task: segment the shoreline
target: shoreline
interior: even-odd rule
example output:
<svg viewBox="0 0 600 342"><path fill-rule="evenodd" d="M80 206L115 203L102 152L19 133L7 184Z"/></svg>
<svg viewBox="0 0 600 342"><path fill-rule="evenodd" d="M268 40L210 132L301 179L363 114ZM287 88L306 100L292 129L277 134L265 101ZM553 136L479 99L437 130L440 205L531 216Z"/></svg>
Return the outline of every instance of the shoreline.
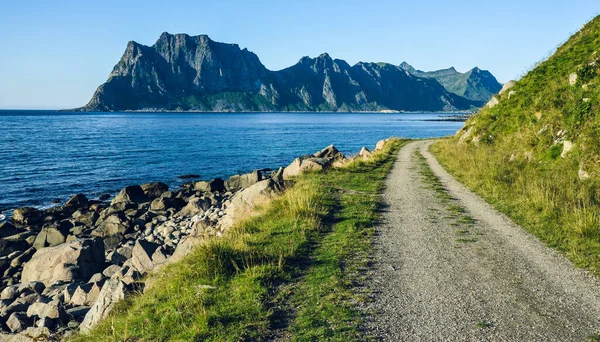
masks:
<svg viewBox="0 0 600 342"><path fill-rule="evenodd" d="M104 298L115 294L121 299L152 284L144 281L144 277L155 273L167 264L180 260L196 246L209 237L220 236L238 221L253 215L254 206L268 201L291 185L294 177L308 170L317 171L342 166L356 159L368 158L372 153L364 148L352 158L347 157L331 145L313 154L299 157L285 168L256 170L250 173L233 175L227 179L216 178L209 181L194 181L185 183L177 189L170 189L166 183L157 182L126 186L114 197L103 196L103 200L88 199L84 194L76 194L63 204L40 210L30 207L16 208L10 218L0 224L0 243L3 247L0 251L0 296L5 306L0 312L0 321L5 323L2 333L22 333L30 337L42 336L65 337L80 329L84 332L92 329L111 308L105 305L113 299ZM386 141L377 142L376 150L382 148Z"/></svg>

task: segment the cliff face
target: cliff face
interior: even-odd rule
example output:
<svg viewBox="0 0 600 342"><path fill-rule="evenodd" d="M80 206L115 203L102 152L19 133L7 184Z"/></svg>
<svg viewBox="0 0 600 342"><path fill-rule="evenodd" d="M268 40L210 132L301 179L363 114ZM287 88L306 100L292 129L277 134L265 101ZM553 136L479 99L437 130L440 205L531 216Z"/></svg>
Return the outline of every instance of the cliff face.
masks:
<svg viewBox="0 0 600 342"><path fill-rule="evenodd" d="M482 70L476 67L465 73L461 73L457 71L452 67L450 68L427 72L417 70L404 61L399 67L418 77L428 78L437 80L445 89L454 94L476 102L478 107L482 106L501 90L502 86L490 72L486 70Z"/></svg>
<svg viewBox="0 0 600 342"><path fill-rule="evenodd" d="M393 110L429 111L450 110L468 110L482 105L482 100L467 91L452 91L441 81L436 78L409 72L405 68L383 63L361 63L351 66L343 60L333 59L325 53L316 58L304 57L295 65L280 71L271 71L265 68L255 54L234 44L226 44L213 41L206 35L195 36L163 33L154 45L149 47L130 41L121 59L114 68L106 82L99 87L87 105L76 110L85 111L155 110L252 111L322 111Z"/></svg>

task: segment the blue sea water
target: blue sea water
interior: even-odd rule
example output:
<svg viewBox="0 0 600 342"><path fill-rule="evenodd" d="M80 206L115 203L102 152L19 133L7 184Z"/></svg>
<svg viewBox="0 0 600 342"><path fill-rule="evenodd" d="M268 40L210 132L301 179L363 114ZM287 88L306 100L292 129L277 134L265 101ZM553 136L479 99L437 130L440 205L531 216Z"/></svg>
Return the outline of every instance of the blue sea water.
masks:
<svg viewBox="0 0 600 342"><path fill-rule="evenodd" d="M363 145L372 150L378 140L392 136L413 138L440 137L453 134L462 126L463 122L433 121L451 114L385 114L289 113L236 113L230 114L184 113L69 113L50 111L0 111L1 136L0 143L0 212L23 206L46 207L54 201L64 201L74 194L83 193L93 199L104 193L114 193L125 186L159 180L177 188L183 181L176 176L187 174L200 174L202 179L210 179L265 168L274 168L287 165L297 156L313 153L332 143L346 154L356 154Z"/></svg>

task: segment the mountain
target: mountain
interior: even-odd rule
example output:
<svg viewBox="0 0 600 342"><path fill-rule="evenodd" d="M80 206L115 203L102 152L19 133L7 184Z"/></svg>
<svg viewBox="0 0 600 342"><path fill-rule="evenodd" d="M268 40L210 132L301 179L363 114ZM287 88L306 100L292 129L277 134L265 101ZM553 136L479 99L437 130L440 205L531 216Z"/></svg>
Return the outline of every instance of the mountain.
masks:
<svg viewBox="0 0 600 342"><path fill-rule="evenodd" d="M383 110L438 111L471 110L484 104L480 98L470 98L470 92L464 91L467 96L458 94L445 88L437 79L407 72L404 68L385 63L358 63L352 66L340 59L334 59L325 53L315 58L303 57L297 64L279 71L268 70L255 54L234 44L217 43L205 35L191 36L184 34L171 34L164 32L153 46L146 46L130 41L120 61L115 65L107 81L98 88L87 105L75 110L84 111L159 110L172 111L370 111Z"/></svg>
<svg viewBox="0 0 600 342"><path fill-rule="evenodd" d="M495 94L501 90L502 86L490 72L486 70L482 70L476 67L464 73L457 72L454 67L428 72L417 70L408 63L404 62L399 67L418 77L431 78L436 80L446 88L449 92L479 103L479 107L484 104Z"/></svg>

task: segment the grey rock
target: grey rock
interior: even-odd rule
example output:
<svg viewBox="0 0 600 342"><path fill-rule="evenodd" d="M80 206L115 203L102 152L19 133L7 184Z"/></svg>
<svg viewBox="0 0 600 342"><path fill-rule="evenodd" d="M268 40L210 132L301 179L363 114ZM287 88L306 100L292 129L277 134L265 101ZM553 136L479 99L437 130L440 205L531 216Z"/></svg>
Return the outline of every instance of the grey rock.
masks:
<svg viewBox="0 0 600 342"><path fill-rule="evenodd" d="M79 320L83 318L87 313L90 309L90 307L88 306L77 306L66 310L66 314L70 317L75 320ZM77 327L79 326L78 324Z"/></svg>
<svg viewBox="0 0 600 342"><path fill-rule="evenodd" d="M102 273L103 275L108 278L112 277L112 275L119 271L121 268L120 266L116 265L109 265Z"/></svg>
<svg viewBox="0 0 600 342"><path fill-rule="evenodd" d="M106 237L117 234L125 234L129 231L130 227L130 223L126 218L123 213L114 213L101 222L92 232L92 236Z"/></svg>
<svg viewBox="0 0 600 342"><path fill-rule="evenodd" d="M59 281L72 281L78 279L85 280L103 269L104 257L104 247L101 239L96 238L94 239L78 239L58 246L43 248L37 251L33 256L29 262L24 265L21 278L21 282L38 281L44 282L47 285Z"/></svg>
<svg viewBox="0 0 600 342"><path fill-rule="evenodd" d="M148 199L152 200L159 197L165 192L169 190L169 188L167 184L160 182L151 182L153 183L148 183L140 185L141 188L145 194L148 198Z"/></svg>
<svg viewBox="0 0 600 342"><path fill-rule="evenodd" d="M138 204L150 201L142 188L138 185L132 185L134 186L129 186L122 189L115 197L111 202L111 205L124 202L127 203L134 203Z"/></svg>
<svg viewBox="0 0 600 342"><path fill-rule="evenodd" d="M235 175L230 177L225 183L225 187L227 191L234 192L239 190L243 188L247 188L256 183L262 180L262 175L259 171L255 171L247 174L239 175Z"/></svg>
<svg viewBox="0 0 600 342"><path fill-rule="evenodd" d="M44 217L43 212L31 207L21 207L23 208L18 208L13 211L12 221L17 224L24 225L30 225L39 223L43 222Z"/></svg>
<svg viewBox="0 0 600 342"><path fill-rule="evenodd" d="M142 240L138 240L133 248L132 253L132 258L133 266L142 274L146 273L154 268L156 266L153 262L152 257L154 253L161 245L154 243Z"/></svg>
<svg viewBox="0 0 600 342"><path fill-rule="evenodd" d="M198 191L215 193L213 192L221 192L226 190L225 187L224 181L220 178L216 178L210 181L203 181L194 183L194 190Z"/></svg>
<svg viewBox="0 0 600 342"><path fill-rule="evenodd" d="M100 292L97 300L85 316L83 321L80 326L80 330L84 333L88 332L110 313L117 302L124 299L127 292L126 285L118 279L108 279L105 283Z"/></svg>
<svg viewBox="0 0 600 342"><path fill-rule="evenodd" d="M0 223L0 238L2 238L10 236L19 233L19 230L16 229L14 225L13 225L9 222L5 221Z"/></svg>
<svg viewBox="0 0 600 342"><path fill-rule="evenodd" d="M181 209L176 215L184 217L187 216L193 216L206 211L210 207L211 203L210 199L197 197L194 196L190 198L186 206Z"/></svg>
<svg viewBox="0 0 600 342"><path fill-rule="evenodd" d="M59 245L65 242L68 235L68 230L60 229L57 227L44 227L37 236L33 244L34 248L39 250L45 247L51 247Z"/></svg>
<svg viewBox="0 0 600 342"><path fill-rule="evenodd" d="M26 329L32 323L25 313L21 312L13 312L8 318L6 322L7 327L9 328L11 332L16 333L20 332Z"/></svg>
<svg viewBox="0 0 600 342"><path fill-rule="evenodd" d="M65 319L66 313L61 303L57 301L52 301L48 303L41 302L37 302L30 305L27 310L27 316L30 317L39 319L42 318L58 319L59 320Z"/></svg>
<svg viewBox="0 0 600 342"><path fill-rule="evenodd" d="M87 198L84 194L78 194L73 196L63 205L63 209L67 210L71 210L74 211L78 209L83 208L88 206L89 202Z"/></svg>

